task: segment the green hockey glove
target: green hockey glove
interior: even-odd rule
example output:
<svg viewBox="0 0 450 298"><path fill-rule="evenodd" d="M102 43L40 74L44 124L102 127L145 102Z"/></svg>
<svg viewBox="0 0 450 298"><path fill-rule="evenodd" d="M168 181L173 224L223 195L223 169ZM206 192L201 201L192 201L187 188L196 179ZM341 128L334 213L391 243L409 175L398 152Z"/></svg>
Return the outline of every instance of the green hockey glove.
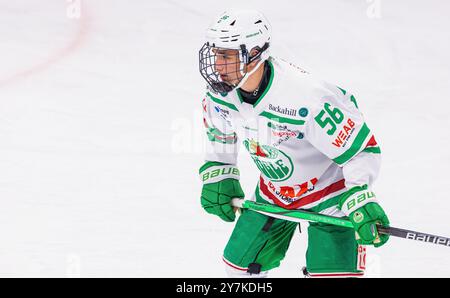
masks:
<svg viewBox="0 0 450 298"><path fill-rule="evenodd" d="M219 216L223 220L227 222L233 222L235 219L235 211L230 201L234 198L242 198L245 196L239 182L239 171L236 166L215 162L206 162L200 169L199 171L203 186L201 194L201 205L206 212Z"/></svg>
<svg viewBox="0 0 450 298"><path fill-rule="evenodd" d="M385 244L389 240L389 235L378 233L376 225L380 225L384 227L389 227L389 220L384 211L377 201L375 195L372 191L368 190L367 185L351 188L340 200L339 206L343 212L343 213L347 215L353 224L356 234L357 242L362 245L374 245L375 247L379 247Z"/></svg>

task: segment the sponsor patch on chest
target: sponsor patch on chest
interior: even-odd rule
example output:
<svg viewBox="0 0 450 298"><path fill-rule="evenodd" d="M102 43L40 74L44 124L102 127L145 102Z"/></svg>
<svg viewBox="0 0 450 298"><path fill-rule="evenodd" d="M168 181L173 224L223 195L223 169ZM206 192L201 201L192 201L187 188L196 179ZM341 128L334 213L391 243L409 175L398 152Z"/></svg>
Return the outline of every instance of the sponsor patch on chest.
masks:
<svg viewBox="0 0 450 298"><path fill-rule="evenodd" d="M303 139L304 136L303 133L298 130L288 128L288 127L289 126L285 125L276 124L272 122L268 122L268 126L270 129L270 136L271 140L268 142L274 145L272 146L278 146L282 143L292 138Z"/></svg>
<svg viewBox="0 0 450 298"><path fill-rule="evenodd" d="M295 109L284 107L278 106L280 105L275 105L269 104L268 107L270 111L273 111L284 115L293 116L297 116L297 110Z"/></svg>

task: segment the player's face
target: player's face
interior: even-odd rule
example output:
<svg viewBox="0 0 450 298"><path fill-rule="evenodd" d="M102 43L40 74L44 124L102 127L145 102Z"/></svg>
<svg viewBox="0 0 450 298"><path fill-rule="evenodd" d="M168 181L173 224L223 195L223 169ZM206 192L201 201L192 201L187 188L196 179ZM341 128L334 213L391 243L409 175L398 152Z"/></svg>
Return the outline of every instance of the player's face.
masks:
<svg viewBox="0 0 450 298"><path fill-rule="evenodd" d="M239 57L239 50L223 49L213 49L215 56L215 69L219 74L221 80L231 85L234 85L238 83L242 77L240 73L240 65L241 65Z"/></svg>

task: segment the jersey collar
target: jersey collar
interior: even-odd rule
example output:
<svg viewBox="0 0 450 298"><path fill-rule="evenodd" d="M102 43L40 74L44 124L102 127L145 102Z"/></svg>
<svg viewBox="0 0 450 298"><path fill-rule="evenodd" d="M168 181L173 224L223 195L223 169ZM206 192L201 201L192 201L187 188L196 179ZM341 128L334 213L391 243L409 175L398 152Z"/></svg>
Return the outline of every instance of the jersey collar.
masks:
<svg viewBox="0 0 450 298"><path fill-rule="evenodd" d="M272 85L274 74L274 68L272 63L269 58L267 61L270 68L271 72L268 84L263 92L257 101L253 104L253 108L256 108L257 106L262 100L270 89ZM241 94L239 91L240 90L236 90L237 95L241 104L244 104Z"/></svg>

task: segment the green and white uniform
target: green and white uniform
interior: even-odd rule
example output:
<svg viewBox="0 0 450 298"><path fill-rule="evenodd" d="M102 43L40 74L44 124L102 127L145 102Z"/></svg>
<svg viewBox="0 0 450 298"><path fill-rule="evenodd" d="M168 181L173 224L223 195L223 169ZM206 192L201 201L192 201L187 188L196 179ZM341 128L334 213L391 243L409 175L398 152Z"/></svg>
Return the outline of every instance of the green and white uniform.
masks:
<svg viewBox="0 0 450 298"><path fill-rule="evenodd" d="M278 205L287 209L305 209L329 215L341 217L346 215L338 208L339 198L352 187L366 185L371 186L379 171L380 163L380 149L362 114L359 110L354 96L345 90L334 85L320 80L291 64L282 60L271 57L268 61L271 71L270 81L260 98L253 106L242 101L239 91L234 90L227 94L217 94L208 90L203 101L204 123L208 139L208 145L205 160L237 165L238 146L242 144L249 153L260 172L260 178L252 199ZM227 263L241 269L249 266L246 258L232 251L236 249L254 251L243 237L238 237L236 229L251 229L251 225L240 224L241 219L249 216L241 216L225 252L224 258ZM291 236L287 236L283 243L282 248L278 247L272 261L262 264L262 269L268 270L277 266L283 257ZM354 265L340 268L317 269L315 273L359 273L361 269ZM213 182L217 175L228 175L224 172L213 175L202 173L201 177L204 183ZM353 235L349 240L355 247L355 255L358 250ZM287 230L283 235L292 235L292 229ZM309 260L320 258L312 256L309 249ZM309 230L317 230L317 226L313 225ZM349 258L354 261L360 257ZM238 175L229 175L238 179ZM317 237L309 235L311 240ZM308 264L309 272L313 271ZM262 251L256 250L260 256Z"/></svg>

